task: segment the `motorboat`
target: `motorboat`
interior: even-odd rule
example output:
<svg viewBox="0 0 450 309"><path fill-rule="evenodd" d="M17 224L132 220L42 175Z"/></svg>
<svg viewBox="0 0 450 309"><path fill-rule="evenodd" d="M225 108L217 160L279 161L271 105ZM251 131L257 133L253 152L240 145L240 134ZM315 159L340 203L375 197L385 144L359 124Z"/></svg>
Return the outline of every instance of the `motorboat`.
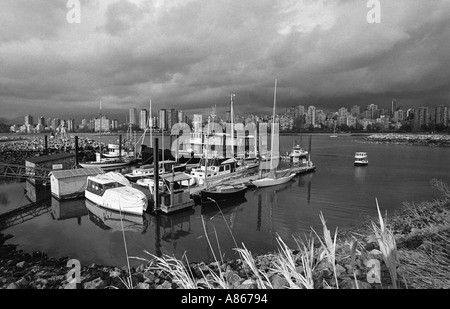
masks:
<svg viewBox="0 0 450 309"><path fill-rule="evenodd" d="M194 177L198 185L203 185L205 182L205 178L208 183L215 182L230 178L234 176L238 176L242 174L249 169L245 166L238 166L238 162L235 158L231 158L219 163L213 159L212 165L205 161L204 159L205 163L196 168L192 168L190 175Z"/></svg>
<svg viewBox="0 0 450 309"><path fill-rule="evenodd" d="M354 165L357 166L364 166L368 165L368 156L366 152L356 152L355 154L355 158Z"/></svg>
<svg viewBox="0 0 450 309"><path fill-rule="evenodd" d="M92 176L87 176L87 185L85 191L85 198L98 206L108 209L118 211L122 213L141 214L147 209L148 203L147 196L141 191L132 187L129 181L120 173L109 172L109 173Z"/></svg>
<svg viewBox="0 0 450 309"><path fill-rule="evenodd" d="M131 181L136 181L143 178L151 178L154 174L154 164L146 164L134 169L129 173L123 175ZM159 169L159 173L162 174L174 171L174 172L178 172L186 170L186 164L177 164L177 162L172 160L166 160L158 162Z"/></svg>

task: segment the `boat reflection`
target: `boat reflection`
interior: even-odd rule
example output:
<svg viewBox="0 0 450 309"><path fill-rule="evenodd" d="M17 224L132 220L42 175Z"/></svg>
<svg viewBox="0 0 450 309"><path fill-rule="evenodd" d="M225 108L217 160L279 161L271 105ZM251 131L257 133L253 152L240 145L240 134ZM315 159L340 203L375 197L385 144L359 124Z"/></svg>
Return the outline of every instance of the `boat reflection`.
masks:
<svg viewBox="0 0 450 309"><path fill-rule="evenodd" d="M125 230L123 231L142 232L144 229L144 219L143 215L134 215L127 213L121 213L103 208L98 206L86 199L85 202L85 206L88 211L89 219L99 227L104 230L111 230L112 232Z"/></svg>
<svg viewBox="0 0 450 309"><path fill-rule="evenodd" d="M226 214L234 212L238 210L238 207L247 202L247 199L243 196L233 200L223 201L222 201L207 203L201 205L201 214L211 218L220 213Z"/></svg>
<svg viewBox="0 0 450 309"><path fill-rule="evenodd" d="M36 184L36 185L28 181L25 181L26 186L25 187L26 193L26 197L30 202L35 203L43 201L49 200L51 196L51 193L49 187L40 184Z"/></svg>
<svg viewBox="0 0 450 309"><path fill-rule="evenodd" d="M87 210L84 202L84 198L73 199L67 200L59 200L53 196L51 202L52 209L51 214L54 220L65 220L70 219L77 218L80 224L80 218L88 214L88 210Z"/></svg>
<svg viewBox="0 0 450 309"><path fill-rule="evenodd" d="M363 166L355 166L355 178L356 182L360 185L364 185L365 181L366 173L367 168L366 168Z"/></svg>

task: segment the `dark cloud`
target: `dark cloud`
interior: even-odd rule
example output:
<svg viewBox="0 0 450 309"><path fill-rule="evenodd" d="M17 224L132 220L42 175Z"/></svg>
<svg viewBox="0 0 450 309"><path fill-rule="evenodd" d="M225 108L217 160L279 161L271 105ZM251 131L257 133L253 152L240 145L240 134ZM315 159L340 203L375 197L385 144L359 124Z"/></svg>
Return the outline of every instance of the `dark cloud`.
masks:
<svg viewBox="0 0 450 309"><path fill-rule="evenodd" d="M363 106L373 103L387 106L393 96L408 106L447 104L450 75L450 30L448 26L450 3L444 0L428 1L410 0L382 1L382 24L368 24L366 18L368 10L365 1L231 0L178 0L166 1L118 0L110 2L94 1L82 2L82 24L69 24L66 20L66 1L7 1L2 2L1 19L4 25L0 31L0 102L7 118L34 112L53 114L85 111L86 117L97 114L99 98L103 100L105 109L116 115L124 115L129 107L146 108L151 97L155 109L169 107L192 111L208 111L215 103L221 112L228 108L230 92L236 94L239 113L270 112L273 99L274 78L278 79L279 109L295 105L315 105L319 108L331 109L358 104Z"/></svg>

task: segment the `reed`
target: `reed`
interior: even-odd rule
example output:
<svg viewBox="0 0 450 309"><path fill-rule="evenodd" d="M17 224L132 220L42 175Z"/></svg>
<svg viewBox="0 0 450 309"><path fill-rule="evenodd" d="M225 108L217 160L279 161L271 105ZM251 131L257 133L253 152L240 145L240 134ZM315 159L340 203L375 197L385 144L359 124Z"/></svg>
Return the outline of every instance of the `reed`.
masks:
<svg viewBox="0 0 450 309"><path fill-rule="evenodd" d="M337 231L338 231L337 227L334 235L334 239L332 239L330 231L327 227L324 217L322 212L320 212L320 219L322 224L324 237L324 242L313 228L312 229L318 238L322 246L323 250L320 259L322 260L325 256L329 264L332 265L336 283L336 287L339 288L338 282L335 261L336 263L336 251Z"/></svg>
<svg viewBox="0 0 450 309"><path fill-rule="evenodd" d="M375 234L377 241L383 256L383 259L389 271L394 289L398 288L397 287L397 267L399 266L399 262L397 248L395 239L393 234L391 230L387 228L385 224L379 208L378 200L376 198L376 202L378 214L379 226L372 221L372 230Z"/></svg>
<svg viewBox="0 0 450 309"><path fill-rule="evenodd" d="M235 248L235 249L239 254L253 274L257 279L257 284L259 289L262 289L273 288L272 284L267 276L263 271L259 270L256 264L251 252L246 248L244 244L242 244L243 248Z"/></svg>

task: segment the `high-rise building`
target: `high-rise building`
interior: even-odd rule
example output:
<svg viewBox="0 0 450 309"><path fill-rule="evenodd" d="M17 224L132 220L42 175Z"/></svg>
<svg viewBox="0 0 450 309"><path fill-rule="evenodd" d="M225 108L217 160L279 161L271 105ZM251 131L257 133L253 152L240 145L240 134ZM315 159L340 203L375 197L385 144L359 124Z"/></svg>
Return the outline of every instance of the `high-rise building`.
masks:
<svg viewBox="0 0 450 309"><path fill-rule="evenodd" d="M367 109L369 112L370 117L368 118L372 119L376 119L378 115L378 106L374 104L370 104L367 108Z"/></svg>
<svg viewBox="0 0 450 309"><path fill-rule="evenodd" d="M177 110L173 109L169 109L168 111L167 109L167 129L170 130L171 130L174 125L178 122L178 114Z"/></svg>
<svg viewBox="0 0 450 309"><path fill-rule="evenodd" d="M179 123L183 123L186 122L185 115L183 111L178 111L178 121Z"/></svg>
<svg viewBox="0 0 450 309"><path fill-rule="evenodd" d="M138 125L138 117L137 113L136 108L130 108L129 111L129 123L132 125Z"/></svg>
<svg viewBox="0 0 450 309"><path fill-rule="evenodd" d="M301 105L300 105L297 107L298 111L298 116L302 116L305 115L305 107Z"/></svg>
<svg viewBox="0 0 450 309"><path fill-rule="evenodd" d="M45 119L45 118L41 116L38 121L38 124L42 125L45 129L46 124Z"/></svg>
<svg viewBox="0 0 450 309"><path fill-rule="evenodd" d="M119 123L118 119L115 119L111 121L111 130L117 130L118 128Z"/></svg>
<svg viewBox="0 0 450 309"><path fill-rule="evenodd" d="M32 116L28 114L26 115L25 116L25 126L34 125L33 120L33 116Z"/></svg>
<svg viewBox="0 0 450 309"><path fill-rule="evenodd" d="M163 130L167 130L167 113L166 109L161 109L159 110L159 114L158 121L159 121L158 125L159 129Z"/></svg>
<svg viewBox="0 0 450 309"><path fill-rule="evenodd" d="M428 125L429 121L429 116L428 107L419 107L414 109L414 113L413 130L416 131L416 132L421 130L423 125Z"/></svg>
<svg viewBox="0 0 450 309"><path fill-rule="evenodd" d="M391 116L393 116L395 111L397 111L397 103L396 99L392 99L391 104Z"/></svg>
<svg viewBox="0 0 450 309"><path fill-rule="evenodd" d="M354 117L359 117L361 113L361 109L360 106L356 105L354 105L351 109L351 115Z"/></svg>
<svg viewBox="0 0 450 309"><path fill-rule="evenodd" d="M310 125L310 124L315 125L316 123L316 107L312 105L308 107L307 116L308 114L307 120L307 124Z"/></svg>
<svg viewBox="0 0 450 309"><path fill-rule="evenodd" d="M54 131L58 130L57 129L60 125L60 119L58 118L54 118L51 122L51 129Z"/></svg>
<svg viewBox="0 0 450 309"><path fill-rule="evenodd" d="M348 109L344 107L343 107L338 110L339 116L339 117L346 118L348 115Z"/></svg>
<svg viewBox="0 0 450 309"><path fill-rule="evenodd" d="M434 108L434 114L435 124L441 124L445 126L448 126L449 122L449 108L446 106L438 106Z"/></svg>
<svg viewBox="0 0 450 309"><path fill-rule="evenodd" d="M67 122L67 131L70 132L74 132L75 130L75 120L73 119L68 119Z"/></svg>
<svg viewBox="0 0 450 309"><path fill-rule="evenodd" d="M148 116L149 118L148 111L145 109L141 109L140 114L139 128L142 130L145 130L147 128L148 124Z"/></svg>
<svg viewBox="0 0 450 309"><path fill-rule="evenodd" d="M100 132L100 128L101 128L101 132L109 132L110 130L110 120L105 116L100 117L102 118L96 118L94 121L94 131L96 132Z"/></svg>

